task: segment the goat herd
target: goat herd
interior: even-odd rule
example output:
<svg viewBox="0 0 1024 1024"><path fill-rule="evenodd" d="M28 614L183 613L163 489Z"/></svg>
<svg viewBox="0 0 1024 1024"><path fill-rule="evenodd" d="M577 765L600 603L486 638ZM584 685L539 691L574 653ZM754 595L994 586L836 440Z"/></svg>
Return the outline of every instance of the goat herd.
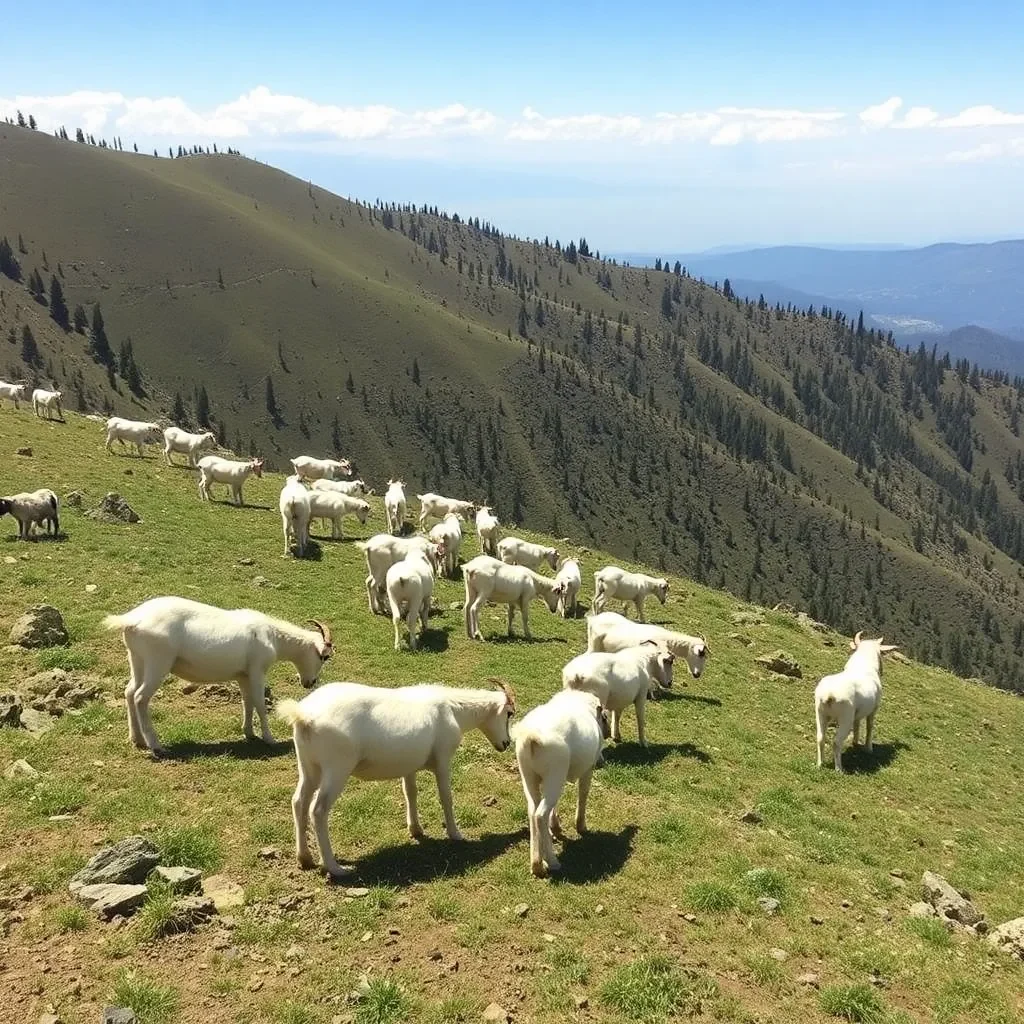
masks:
<svg viewBox="0 0 1024 1024"><path fill-rule="evenodd" d="M552 838L562 836L556 806L567 782L578 782L575 829L585 832L587 795L605 738L619 739L622 712L635 707L639 742L645 746L645 708L648 697L672 684L674 662L681 658L694 679L701 677L709 651L707 640L644 622L644 601L652 593L664 605L668 581L610 566L595 572L595 597L586 620L588 650L563 666L562 690L512 725L517 699L504 682L495 690L422 685L383 689L349 682L324 684L300 700L281 700L275 713L292 727L299 779L292 801L298 862L312 867L307 831L312 823L325 871L337 878L355 871L335 860L327 829L330 810L352 775L368 781L401 778L410 837L423 836L417 813L416 774L422 769L434 773L449 838L461 840L452 805L451 764L465 732L478 728L499 752L514 744L529 815L531 871L539 877L560 868ZM388 530L359 544L367 561L366 592L372 613L392 613L395 650L401 650L403 620L411 649L417 649L416 620L426 629L436 573L457 574L465 520L474 516L481 554L463 563L465 629L470 639L482 640L479 617L484 604L507 605L509 636L517 607L529 639L528 607L536 597L565 618L575 617L582 582L579 564L553 548L500 534L500 523L490 507L431 493L418 495L420 529L432 518L441 520L427 532L404 536L406 497L403 482L391 479L383 498ZM256 714L264 742L273 743L266 710L266 674L278 660L293 663L304 688L313 688L333 650L330 627L315 620L310 630L250 609L225 609L166 595L104 620L105 628L121 632L131 673L125 692L130 742L155 754L163 752L148 710L153 694L170 674L197 684L235 680L241 685L244 736L252 739ZM342 519L351 514L364 524L372 511L364 496L371 493L346 460L303 458L295 458L279 499L286 553L305 554L312 519L331 519L333 537L340 538ZM861 721L866 721L865 746L870 752L874 719L881 697L882 654L896 648L856 634L844 671L822 678L815 691L819 768L827 752L825 729L834 725L833 762L841 772L841 747L851 732L858 743ZM117 440L143 454L145 442L162 440L167 463L178 452L199 472L199 495L209 501L211 483L227 484L239 506L246 478L262 475L263 459L236 461L199 453L217 444L214 436L113 417L106 421L106 449ZM58 530L58 500L51 490L0 497L0 515L10 512L19 522L19 536L29 540L36 523ZM635 605L638 622L604 608L612 599ZM547 577L536 570L546 563L555 574ZM12 397L0 381L0 397Z"/></svg>

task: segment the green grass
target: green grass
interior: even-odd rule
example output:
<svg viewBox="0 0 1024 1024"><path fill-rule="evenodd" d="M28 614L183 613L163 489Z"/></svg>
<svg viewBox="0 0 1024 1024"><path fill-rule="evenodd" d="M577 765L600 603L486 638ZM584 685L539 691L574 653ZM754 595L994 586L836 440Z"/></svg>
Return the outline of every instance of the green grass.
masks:
<svg viewBox="0 0 1024 1024"><path fill-rule="evenodd" d="M148 977L131 970L126 970L119 973L113 986L112 1001L115 1005L127 1007L134 1011L140 1024L167 1024L176 1019L179 1005L179 998L174 989L160 984Z"/></svg>
<svg viewBox="0 0 1024 1024"><path fill-rule="evenodd" d="M938 949L944 949L953 945L953 939L949 930L942 922L935 918L908 918L905 923L908 930L929 945Z"/></svg>
<svg viewBox="0 0 1024 1024"><path fill-rule="evenodd" d="M883 1019L884 1008L881 999L869 985L858 984L854 985L827 987L821 991L819 999L821 1007L830 1016L859 1024L875 1024Z"/></svg>
<svg viewBox="0 0 1024 1024"><path fill-rule="evenodd" d="M408 1019L412 1006L411 1001L402 986L392 979L376 977L370 981L368 990L357 1005L355 1012L355 1024L397 1024Z"/></svg>
<svg viewBox="0 0 1024 1024"><path fill-rule="evenodd" d="M109 527L67 512L68 541L23 546L40 578L117 579L117 588L65 590L58 601L107 696L62 719L43 740L0 729L0 831L11 854L0 856L0 899L32 886L25 921L11 927L12 950L32 948L11 966L27 984L69 985L62 948L76 944L75 976L105 994L124 968L140 966L138 987L176 994L180 1021L207 1002L230 1024L273 1024L273 1013L364 1014L360 1020L475 1021L492 998L535 1024L566 1024L584 996L594 1021L700 1019L747 1022L766 1016L824 1024L833 1017L795 976L811 968L829 985L860 986L882 976L885 1024L945 1012L951 1024L1023 1012L1024 965L993 956L987 945L905 919L922 870L939 870L972 894L992 922L1017 916L1024 875L1019 839L1024 797L1016 783L1016 752L1024 746L1024 706L1010 696L917 664L888 664L876 759L851 754L848 775L815 770L811 680L842 662L841 637L794 630L790 617L768 611L755 649L727 640L737 601L692 581L672 578L672 597L650 617L708 633L713 652L706 675L648 707L650 750L625 741L594 774L588 814L592 835L579 839L572 827L573 785L562 796L564 879L543 882L530 878L523 797L511 752L497 753L480 734L468 734L454 764L454 800L468 840L457 846L446 840L434 780L424 773L418 789L425 841L408 840L399 782L349 782L330 816L334 850L358 872L341 887L294 867L290 800L297 770L289 743L270 750L241 738L240 700L209 701L170 681L153 700L154 722L171 755L155 761L129 746L119 693L127 667L121 639L100 629L101 619L156 593L181 593L227 607L251 606L297 622L316 614L334 626L339 648L323 677L394 686L428 680L471 686L496 675L513 683L524 712L557 690L562 664L585 646L585 624L531 608L535 643L470 642L460 630L460 582L438 579L432 627L439 643L415 655L391 650L391 623L366 611L363 556L352 542L324 546L321 560L283 559L273 513L198 503L192 480L149 459L124 478L116 459L95 457L97 425L73 416L62 429L0 415L0 438L45 452L56 488L121 489L144 518L137 527ZM169 919L168 900L158 891L123 930L90 919L84 935L60 928L76 919L66 881L100 846L134 832L153 837L166 861L224 874L245 889L246 905L231 912L232 928L213 923L192 933L161 937ZM804 667L805 681L764 682L752 672L762 647L788 647ZM51 599L41 584L0 588L0 618L7 622L31 603ZM16 682L37 671L37 653L0 649L0 674ZM373 964L374 1000L341 1006L355 974ZM302 696L292 666L275 666L269 679L276 698ZM246 490L252 504L272 507L282 479L269 475ZM609 555L571 545L588 582ZM22 756L40 772L39 778L6 780L1 770ZM503 613L494 608L483 615L484 634L501 633ZM760 895L780 899L784 912L768 918L755 902ZM0 463L0 492L21 486L9 464ZM259 990L249 988L256 969L276 965ZM253 588L256 574L278 581L280 589ZM764 819L758 825L738 820L753 805ZM954 976L982 985L984 992L949 984ZM368 887L367 897L346 898L347 885ZM280 849L278 860L256 856L265 844ZM955 749L930 738L956 731ZM773 946L790 952L784 964L767 956ZM50 822L50 813L74 813L74 822ZM902 888L888 874L898 866L908 878ZM477 553L470 530L463 555ZM222 931L229 949L211 948Z"/></svg>
<svg viewBox="0 0 1024 1024"><path fill-rule="evenodd" d="M68 672L89 670L97 664L97 658L92 652L59 647L46 649L39 652L36 657L36 664L40 670L62 669Z"/></svg>
<svg viewBox="0 0 1024 1024"><path fill-rule="evenodd" d="M85 931L88 926L89 917L84 908L78 906L70 905L56 908L54 912L54 924L59 932L64 933Z"/></svg>

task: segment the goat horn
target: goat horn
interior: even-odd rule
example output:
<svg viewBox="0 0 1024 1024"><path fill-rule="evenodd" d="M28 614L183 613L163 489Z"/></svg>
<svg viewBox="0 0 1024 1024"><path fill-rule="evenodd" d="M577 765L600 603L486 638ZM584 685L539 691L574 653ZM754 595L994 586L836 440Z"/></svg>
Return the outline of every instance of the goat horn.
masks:
<svg viewBox="0 0 1024 1024"><path fill-rule="evenodd" d="M505 695L510 705L514 709L516 705L516 696L512 686L497 678L492 678L491 682L498 686Z"/></svg>
<svg viewBox="0 0 1024 1024"><path fill-rule="evenodd" d="M855 648L859 646L861 642L861 638L862 636L863 630L856 632L854 639L854 644Z"/></svg>
<svg viewBox="0 0 1024 1024"><path fill-rule="evenodd" d="M332 641L330 628L325 624L317 620L312 619L307 620L318 628L326 644L332 646Z"/></svg>

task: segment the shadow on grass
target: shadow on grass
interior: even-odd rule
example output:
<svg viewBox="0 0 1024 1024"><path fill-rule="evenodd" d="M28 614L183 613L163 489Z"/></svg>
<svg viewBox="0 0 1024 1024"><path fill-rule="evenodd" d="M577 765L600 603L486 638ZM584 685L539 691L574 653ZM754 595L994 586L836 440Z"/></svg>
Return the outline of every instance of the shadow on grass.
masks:
<svg viewBox="0 0 1024 1024"><path fill-rule="evenodd" d="M255 504L247 502L240 506L236 505L230 498L224 499L219 499L211 498L211 504L217 505L234 509L241 512L249 510L256 511L277 511L271 505Z"/></svg>
<svg viewBox="0 0 1024 1024"><path fill-rule="evenodd" d="M550 876L555 884L589 884L617 874L622 869L632 852L634 838L638 830L637 825L627 825L620 832L588 831L585 835L572 839L568 832L559 856L562 870Z"/></svg>
<svg viewBox="0 0 1024 1024"><path fill-rule="evenodd" d="M700 703L715 706L721 706L721 700L715 697L690 692L682 688L674 687L670 689L661 688L657 692L657 696L647 698L656 701L674 701L679 700Z"/></svg>
<svg viewBox="0 0 1024 1024"><path fill-rule="evenodd" d="M453 627L448 625L438 628L431 628L419 635L419 649L429 651L433 653L440 653L449 649L449 636L453 631Z"/></svg>
<svg viewBox="0 0 1024 1024"><path fill-rule="evenodd" d="M608 741L601 752L606 763L622 765L648 765L657 763L674 754L693 759L705 764L712 763L713 759L711 755L691 743L669 744L649 743L646 748L635 741L625 740L616 745Z"/></svg>
<svg viewBox="0 0 1024 1024"><path fill-rule="evenodd" d="M69 535L63 530L57 534L34 534L26 541L29 543L65 543L69 541ZM5 543L17 543L23 539L17 534L13 534L2 537Z"/></svg>
<svg viewBox="0 0 1024 1024"><path fill-rule="evenodd" d="M849 746L844 749L842 759L843 771L850 774L873 774L887 767L896 760L900 751L913 749L909 745L898 740L890 743L884 743L875 742L869 754L863 746ZM831 752L828 761L831 766Z"/></svg>
<svg viewBox="0 0 1024 1024"><path fill-rule="evenodd" d="M439 878L457 876L498 857L518 842L528 838L528 830L524 828L515 832L500 834L485 834L478 839L456 843L446 838L426 837L417 842L409 841L379 849L356 862L354 878L373 884L407 885L432 881ZM352 883L346 878L339 881L343 885Z"/></svg>
<svg viewBox="0 0 1024 1024"><path fill-rule="evenodd" d="M568 644L568 640L561 637L541 637L533 636L529 638L524 637L518 634L510 636L506 634L494 634L489 636L485 636L485 642L504 645L519 644L543 644L556 643L564 645Z"/></svg>
<svg viewBox="0 0 1024 1024"><path fill-rule="evenodd" d="M304 553L300 557L295 550L293 545L291 548L291 554L297 561L309 561L318 562L322 560L323 556L323 550L319 542L309 538L307 541Z"/></svg>
<svg viewBox="0 0 1024 1024"><path fill-rule="evenodd" d="M250 740L243 738L234 740L203 742L190 740L166 743L164 752L157 760L186 762L201 759L228 756L238 760L264 760L291 755L293 748L292 740L280 740L271 745L259 739Z"/></svg>

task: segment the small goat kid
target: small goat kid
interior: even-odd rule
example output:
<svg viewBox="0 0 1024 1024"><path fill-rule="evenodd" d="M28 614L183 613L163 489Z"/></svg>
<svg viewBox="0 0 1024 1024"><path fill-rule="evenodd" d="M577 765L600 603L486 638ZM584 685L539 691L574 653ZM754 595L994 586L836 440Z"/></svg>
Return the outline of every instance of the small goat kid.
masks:
<svg viewBox="0 0 1024 1024"><path fill-rule="evenodd" d="M404 489L404 482L391 479L384 497L387 531L393 535L401 535L406 515L406 497Z"/></svg>
<svg viewBox="0 0 1024 1024"><path fill-rule="evenodd" d="M458 557L463 537L459 516L455 513L447 513L440 523L434 525L429 532L429 538L443 550L444 554L445 571L449 577L454 577L458 564Z"/></svg>
<svg viewBox="0 0 1024 1024"><path fill-rule="evenodd" d="M374 614L387 614L385 592L387 571L395 563L401 560L414 549L420 549L425 553L435 571L444 550L424 535L415 535L405 538L395 537L387 533L375 535L365 542L357 542L357 546L364 552L368 571L365 583L370 611Z"/></svg>
<svg viewBox="0 0 1024 1024"><path fill-rule="evenodd" d="M644 601L649 594L654 594L662 605L666 603L669 586L667 579L653 577L640 573L630 572L615 566L607 566L595 573L595 595L593 603L593 610L595 614L603 612L607 602L613 599L623 601L627 609L630 601L636 606L638 622L645 623L644 608Z"/></svg>
<svg viewBox="0 0 1024 1024"><path fill-rule="evenodd" d="M286 479L280 495L279 502L284 540L284 555L287 556L291 550L290 543L294 540L296 557L300 558L304 556L309 537L309 528L311 516L310 493L295 475Z"/></svg>
<svg viewBox="0 0 1024 1024"><path fill-rule="evenodd" d="M863 639L860 630L850 644L851 654L841 672L823 677L816 686L814 694L817 740L817 767L822 767L827 751L825 734L829 726L834 726L833 757L835 771L842 772L842 747L847 737L852 733L854 746L859 744L860 722L865 721L865 750L870 753L872 749L874 719L881 702L882 690L882 655L898 649L897 645L886 645L881 637L874 639Z"/></svg>
<svg viewBox="0 0 1024 1024"><path fill-rule="evenodd" d="M192 433L175 426L170 426L163 430L165 460L170 467L173 463L170 456L172 452L185 454L187 465L191 468L195 468L198 454L206 448L215 448L217 444L216 436L210 431L199 433Z"/></svg>
<svg viewBox="0 0 1024 1024"><path fill-rule="evenodd" d="M425 523L428 518L442 519L449 514L453 513L463 518L471 514L475 507L473 502L448 497L430 492L416 496L421 503L419 521L420 529L423 529Z"/></svg>
<svg viewBox="0 0 1024 1024"><path fill-rule="evenodd" d="M482 554L497 558L498 553L497 547L500 534L500 521L492 512L490 506L481 505L476 514L475 523Z"/></svg>
<svg viewBox="0 0 1024 1024"><path fill-rule="evenodd" d="M25 400L27 384L17 384L0 381L0 400L10 400L14 405L15 409L19 409L21 401Z"/></svg>
<svg viewBox="0 0 1024 1024"><path fill-rule="evenodd" d="M19 540L31 540L36 524L42 526L55 537L59 535L58 496L50 489L42 488L32 492L25 492L0 498L0 517L9 513L19 524Z"/></svg>
<svg viewBox="0 0 1024 1024"><path fill-rule="evenodd" d="M604 612L587 616L588 651L599 651L614 652L637 646L647 640L663 643L676 657L685 660L694 679L701 678L710 651L706 638L702 635L692 636L653 625L634 622L615 612Z"/></svg>
<svg viewBox="0 0 1024 1024"><path fill-rule="evenodd" d="M307 492L311 519L328 519L332 526L332 539L338 540L343 538L343 520L346 515L354 515L363 525L371 514L371 507L364 499L329 490L315 489Z"/></svg>
<svg viewBox="0 0 1024 1024"><path fill-rule="evenodd" d="M425 634L429 625L429 614L434 581L434 572L427 554L421 549L416 548L410 551L403 560L397 562L388 569L386 576L386 587L394 628L394 651L401 651L401 624L404 616L408 630L410 650L417 650L416 621L420 619L422 630Z"/></svg>
<svg viewBox="0 0 1024 1024"><path fill-rule="evenodd" d="M42 417L43 412L47 413L45 417L48 421L53 418L52 413L56 409L58 419L63 422L63 414L61 402L63 393L59 390L53 391L37 388L32 391L32 402L33 410L37 416Z"/></svg>
<svg viewBox="0 0 1024 1024"><path fill-rule="evenodd" d="M333 652L330 628L312 619L316 633L250 609L223 609L179 597L167 596L151 599L121 615L107 616L102 623L107 630L120 630L128 655L131 676L124 692L129 724L129 741L158 754L163 750L151 721L149 703L168 674L195 683L238 681L242 695L244 736L253 739L253 711L258 715L264 742L274 743L267 719L265 694L267 670L277 661L286 660L295 665L303 688L314 687L323 665Z"/></svg>
<svg viewBox="0 0 1024 1024"><path fill-rule="evenodd" d="M672 684L674 656L664 644L649 640L637 646L613 653L590 652L579 655L566 664L562 673L563 689L580 690L594 694L605 709L611 713L611 736L616 743L621 740L620 724L622 712L632 704L636 710L639 745L646 747L645 726L645 710L649 691L656 687L670 688Z"/></svg>
<svg viewBox="0 0 1024 1024"><path fill-rule="evenodd" d="M135 421L116 416L109 418L106 422L106 435L105 448L109 453L112 449L112 445L115 440L119 441L122 446L134 446L140 457L144 457L144 443L149 442L158 443L163 434L163 430L158 423L152 422Z"/></svg>
<svg viewBox="0 0 1024 1024"><path fill-rule="evenodd" d="M298 765L298 782L292 799L297 861L302 868L314 867L306 833L311 820L315 832L324 870L337 879L353 873L354 868L338 864L331 845L328 826L330 810L352 775L367 781L401 778L410 838L418 839L424 835L417 812L416 773L425 769L434 773L449 838L457 842L463 839L455 821L451 787L451 763L465 733L477 727L497 750L505 751L510 743L509 725L515 711L514 694L502 683L499 690L457 689L433 684L386 689L345 682L326 684L299 701L281 700L275 713L292 726Z"/></svg>
<svg viewBox="0 0 1024 1024"><path fill-rule="evenodd" d="M536 569L545 561L553 570L557 568L559 556L558 551L551 547L526 541L515 536L507 536L497 543L498 557L504 562L508 564L525 566L532 569Z"/></svg>
<svg viewBox="0 0 1024 1024"><path fill-rule="evenodd" d="M200 474L199 481L199 493L203 500L210 500L210 484L216 482L228 485L237 506L243 506L242 488L246 479L252 474L261 479L264 462L263 458L254 458L246 462L229 460L215 455L208 455L198 460L197 465Z"/></svg>
<svg viewBox="0 0 1024 1024"><path fill-rule="evenodd" d="M295 475L304 480L311 481L322 479L338 480L351 474L352 468L349 460L320 459L308 456L300 456L291 460Z"/></svg>
<svg viewBox="0 0 1024 1024"><path fill-rule="evenodd" d="M574 559L564 559L555 576L556 583L562 584L564 589L559 598L558 611L562 618L575 618L579 593L582 586L582 578L579 563Z"/></svg>
<svg viewBox="0 0 1024 1024"><path fill-rule="evenodd" d="M515 608L519 608L522 619L524 637L531 638L528 615L530 602L537 597L542 598L553 613L556 609L562 592L562 585L523 566L512 566L486 555L481 555L462 565L466 596L464 610L467 635L470 639L483 639L479 624L480 611L485 604L506 604L508 608L508 635L513 636L512 626Z"/></svg>
<svg viewBox="0 0 1024 1024"><path fill-rule="evenodd" d="M591 693L574 690L562 690L545 703L531 710L513 730L518 765L528 809L531 871L537 877L560 870L561 866L554 849L552 837L563 838L557 812L557 804L567 781L578 781L575 827L580 836L586 833L586 806L593 770L600 760L603 741L609 736L608 720L598 698Z"/></svg>

